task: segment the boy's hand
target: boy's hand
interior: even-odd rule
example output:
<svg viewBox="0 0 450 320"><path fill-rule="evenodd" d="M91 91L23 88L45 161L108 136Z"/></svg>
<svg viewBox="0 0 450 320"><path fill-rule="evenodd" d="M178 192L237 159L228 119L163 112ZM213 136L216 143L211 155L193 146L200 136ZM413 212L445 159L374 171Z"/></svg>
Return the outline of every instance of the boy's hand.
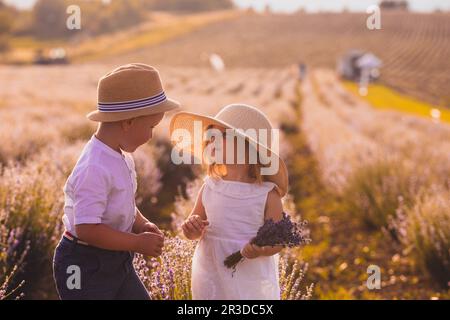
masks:
<svg viewBox="0 0 450 320"><path fill-rule="evenodd" d="M200 237L204 231L205 227L209 225L209 223L207 220L203 220L200 216L196 215L192 215L183 223L181 227L183 231L186 236L187 237L191 239Z"/></svg>
<svg viewBox="0 0 450 320"><path fill-rule="evenodd" d="M252 259L265 255L265 251L264 247L260 247L256 245L249 243L241 250L242 257L243 255L245 258Z"/></svg>
<svg viewBox="0 0 450 320"><path fill-rule="evenodd" d="M157 257L162 254L162 249L164 245L164 237L162 234L149 232L144 232L137 235L137 240L136 247L135 251L144 255L148 256Z"/></svg>
<svg viewBox="0 0 450 320"><path fill-rule="evenodd" d="M149 222L147 222L141 226L137 231L138 234L146 232L157 233L163 235L164 235L162 231L153 223Z"/></svg>

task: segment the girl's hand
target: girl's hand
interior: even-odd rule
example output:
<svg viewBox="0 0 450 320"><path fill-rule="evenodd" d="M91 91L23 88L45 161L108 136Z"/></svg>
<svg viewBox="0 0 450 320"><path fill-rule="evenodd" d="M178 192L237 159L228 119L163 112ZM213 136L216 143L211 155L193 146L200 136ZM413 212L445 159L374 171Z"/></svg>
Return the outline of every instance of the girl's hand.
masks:
<svg viewBox="0 0 450 320"><path fill-rule="evenodd" d="M264 247L260 247L256 245L249 243L241 250L241 252L242 256L249 259L252 259L265 255L265 249Z"/></svg>
<svg viewBox="0 0 450 320"><path fill-rule="evenodd" d="M193 240L198 238L202 235L205 228L210 223L206 220L202 220L201 216L195 215L191 215L182 225L181 227L183 232L187 238Z"/></svg>

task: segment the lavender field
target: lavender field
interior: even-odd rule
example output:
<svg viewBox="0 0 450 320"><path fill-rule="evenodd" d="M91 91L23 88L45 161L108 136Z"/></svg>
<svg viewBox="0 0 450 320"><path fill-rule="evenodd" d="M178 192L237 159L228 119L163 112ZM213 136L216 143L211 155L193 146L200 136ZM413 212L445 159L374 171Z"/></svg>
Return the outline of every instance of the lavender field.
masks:
<svg viewBox="0 0 450 320"><path fill-rule="evenodd" d="M64 230L61 219L64 202L63 186L86 142L97 128L84 116L96 106L97 81L105 73L119 64L138 61L155 65L160 71L166 93L182 103L182 110L214 115L222 107L235 101L258 106L282 132L280 154L288 165L290 185L288 196L283 199L285 210L308 221L312 242L303 248L285 249L281 254L280 277L282 299L449 299L450 267L450 124L442 117L400 111L381 95L377 96L386 106L379 109L369 100L349 89L349 83L340 79L333 67L333 51L325 48L336 34L325 26L321 37L312 27L329 18L338 29L345 30L340 48L364 45L364 34L340 15L308 15L300 22L291 16L239 12L227 13L205 19L202 15L191 18L163 15L155 32L169 37L158 42L146 41L110 56L100 51L66 65L0 64L0 299L57 299L51 268L53 252ZM170 162L169 121L175 112L169 112L154 133L154 139L134 153L138 178L137 204L144 215L166 231L166 244L162 257L150 259L138 256L134 262L140 276L153 299L191 299L190 282L190 264L196 243L183 237L179 227L190 211L204 175L202 168L195 166L176 166ZM446 115L449 66L442 55L450 46L448 16L432 19L426 14L417 28L409 24L415 18L403 12L402 19L388 18L388 25L409 26L408 36L397 44L394 36L387 31L367 40L372 49L375 41L389 41L393 48L381 54L389 64L381 85L426 102ZM368 267L374 265L381 270L381 289L367 288ZM220 71L205 58L215 51L225 61L225 68ZM425 78L438 85L415 93ZM309 67L306 76L299 78L299 58ZM276 35L290 27L303 32L297 39L294 33ZM95 48L95 37L84 42L86 50ZM410 58L402 47L406 42L413 49ZM187 23L193 30L179 32ZM434 50L425 49L428 40ZM359 33L354 43L352 33ZM124 36L111 33L110 38ZM269 35L267 43L260 42Z"/></svg>

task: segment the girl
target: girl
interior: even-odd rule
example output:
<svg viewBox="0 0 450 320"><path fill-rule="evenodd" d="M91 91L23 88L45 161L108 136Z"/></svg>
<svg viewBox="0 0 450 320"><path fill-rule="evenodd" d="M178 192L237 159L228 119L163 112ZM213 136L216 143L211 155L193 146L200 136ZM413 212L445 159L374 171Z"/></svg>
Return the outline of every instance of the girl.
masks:
<svg viewBox="0 0 450 320"><path fill-rule="evenodd" d="M225 107L214 119L191 113L179 113L171 120L171 133L178 129L185 134L192 133L196 121L200 121L207 134L215 130L216 134L207 141L202 152L210 150L213 161L208 164L207 176L198 194L193 210L182 226L183 234L190 240L200 239L194 254L192 268L192 295L194 299L280 299L280 291L278 275L278 257L281 247L258 247L249 243L266 219L281 220L283 211L281 199L286 193L288 182L286 165L270 148L270 141L256 141L250 136L242 133L242 130L267 130L271 136L272 126L264 114L256 108L245 105L236 104ZM245 259L238 264L235 273L224 266L224 261L227 256L240 249ZM268 152L271 154L271 162L278 162L278 169L273 175L261 175L262 163L267 163L262 155ZM233 143L234 149L226 146L240 139L244 140L243 147L245 161L238 161L239 143ZM257 161L250 162L252 152L257 151ZM231 156L228 151L233 151Z"/></svg>

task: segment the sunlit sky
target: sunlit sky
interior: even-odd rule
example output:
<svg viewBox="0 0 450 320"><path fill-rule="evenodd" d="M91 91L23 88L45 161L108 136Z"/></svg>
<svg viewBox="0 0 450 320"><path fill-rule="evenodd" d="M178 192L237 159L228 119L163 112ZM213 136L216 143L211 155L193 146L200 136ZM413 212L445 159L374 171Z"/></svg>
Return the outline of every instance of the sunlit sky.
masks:
<svg viewBox="0 0 450 320"><path fill-rule="evenodd" d="M379 0L233 0L236 4L242 7L252 7L258 10L263 10L268 4L274 11L291 12L303 8L307 11L318 11L322 10L333 11L340 11L345 8L351 11L365 11L370 5L379 3ZM450 0L409 0L410 8L411 10L420 11L433 11L437 9L450 10Z"/></svg>
<svg viewBox="0 0 450 320"><path fill-rule="evenodd" d="M268 4L274 11L285 12L290 12L302 8L308 11L318 11L322 10L333 11L339 11L345 8L352 11L365 11L368 6L379 2L379 0L232 0L239 6L245 8L252 7L258 10L263 10ZM434 11L435 9L450 10L450 0L409 0L410 6L411 9L417 11ZM6 0L7 3L13 4L21 8L30 8L36 0ZM94 1L102 1L100 0L91 0Z"/></svg>

